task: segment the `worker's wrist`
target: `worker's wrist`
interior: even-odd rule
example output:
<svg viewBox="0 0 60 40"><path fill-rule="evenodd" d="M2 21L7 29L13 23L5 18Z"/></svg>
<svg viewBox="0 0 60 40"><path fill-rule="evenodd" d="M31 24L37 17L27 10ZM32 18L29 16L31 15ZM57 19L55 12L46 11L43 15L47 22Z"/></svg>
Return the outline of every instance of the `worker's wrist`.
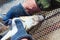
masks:
<svg viewBox="0 0 60 40"><path fill-rule="evenodd" d="M39 7L37 5L35 1L36 0L28 0L22 4L26 11L27 12L30 14L37 12L40 12L41 11Z"/></svg>

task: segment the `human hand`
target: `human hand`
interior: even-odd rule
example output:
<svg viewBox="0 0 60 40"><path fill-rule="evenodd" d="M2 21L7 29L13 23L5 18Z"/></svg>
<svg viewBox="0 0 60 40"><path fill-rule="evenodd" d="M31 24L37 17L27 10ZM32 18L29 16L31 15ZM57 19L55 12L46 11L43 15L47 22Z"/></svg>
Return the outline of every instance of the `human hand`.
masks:
<svg viewBox="0 0 60 40"><path fill-rule="evenodd" d="M35 1L36 0L27 0L22 4L26 11L27 12L30 14L37 12L40 12L41 11L39 7L37 5Z"/></svg>

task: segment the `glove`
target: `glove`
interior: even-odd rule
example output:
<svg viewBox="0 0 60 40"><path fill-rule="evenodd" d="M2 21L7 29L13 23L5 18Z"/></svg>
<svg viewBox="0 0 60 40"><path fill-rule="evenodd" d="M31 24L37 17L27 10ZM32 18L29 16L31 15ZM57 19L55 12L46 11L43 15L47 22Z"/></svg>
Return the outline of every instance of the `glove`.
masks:
<svg viewBox="0 0 60 40"><path fill-rule="evenodd" d="M29 16L29 14L25 12L25 11L22 5L20 4L11 8L3 19L3 21L5 21L9 19L12 19L14 17L25 16Z"/></svg>
<svg viewBox="0 0 60 40"><path fill-rule="evenodd" d="M25 30L21 21L22 20L16 19L15 22L16 26L18 30L16 34L11 37L11 40L21 40L23 38L27 38L29 40L33 40L31 36L32 35L27 34L26 30Z"/></svg>

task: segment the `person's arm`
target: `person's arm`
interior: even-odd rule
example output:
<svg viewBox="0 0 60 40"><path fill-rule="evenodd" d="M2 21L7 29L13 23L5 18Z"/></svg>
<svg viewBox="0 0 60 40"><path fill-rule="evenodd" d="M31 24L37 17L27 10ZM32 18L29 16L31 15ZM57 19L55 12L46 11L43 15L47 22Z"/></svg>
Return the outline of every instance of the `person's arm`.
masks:
<svg viewBox="0 0 60 40"><path fill-rule="evenodd" d="M22 4L26 11L27 12L30 14L32 14L36 12L41 12L41 10L45 10L49 8L50 6L50 4L51 0L28 0Z"/></svg>
<svg viewBox="0 0 60 40"><path fill-rule="evenodd" d="M29 40L33 40L32 36L26 32L26 31L21 20L19 19L15 19L14 21L16 25L15 28L16 26L17 32L17 33L11 37L11 40L25 40L25 39ZM12 27L13 27L13 26L12 25Z"/></svg>
<svg viewBox="0 0 60 40"><path fill-rule="evenodd" d="M45 1L43 0L43 1L39 0L39 1L36 1L36 0L26 0L26 2L23 3L22 5L20 4L13 7L8 12L5 17L3 18L3 21L9 20L8 19L11 19L15 17L19 17L19 16L28 16L36 12L40 12L41 11L41 9L43 9L43 8L41 8L41 6L39 6L40 5L40 2L44 2L45 3L47 0L45 0ZM38 5L38 2L39 2L39 5ZM42 5L45 5L45 4L42 4ZM47 4L46 5L47 5Z"/></svg>
<svg viewBox="0 0 60 40"><path fill-rule="evenodd" d="M31 35L27 33L25 29L21 19L17 18L14 18L11 23L10 25L10 29L7 34L4 35L1 39L1 40L5 40L11 37L11 40L22 40L26 39L29 40L33 40Z"/></svg>
<svg viewBox="0 0 60 40"><path fill-rule="evenodd" d="M34 12L40 11L39 7L38 9L36 4L34 0L31 0L31 1L27 0L26 2L23 3L23 4L20 4L13 7L8 12L5 17L3 17L3 21L5 21L5 25L9 20L8 19L11 19L15 17L19 17L19 16L28 16ZM31 3L31 2L33 2ZM30 5L30 6L29 6ZM38 10L39 9L39 10Z"/></svg>
<svg viewBox="0 0 60 40"><path fill-rule="evenodd" d="M40 12L41 10L36 3L36 1L34 0L25 0L27 1L22 4L26 11L27 12L30 14L32 14L36 12Z"/></svg>
<svg viewBox="0 0 60 40"><path fill-rule="evenodd" d="M24 7L20 4L17 5L11 8L5 16L4 18L3 16L3 21L8 21L6 20L11 19L15 17L24 16L29 16L29 14L25 11Z"/></svg>
<svg viewBox="0 0 60 40"><path fill-rule="evenodd" d="M5 21L14 17L25 16L27 16L35 12L40 12L40 10L35 1L36 0L25 0L27 1L22 4L17 5L11 8L3 19L3 21Z"/></svg>

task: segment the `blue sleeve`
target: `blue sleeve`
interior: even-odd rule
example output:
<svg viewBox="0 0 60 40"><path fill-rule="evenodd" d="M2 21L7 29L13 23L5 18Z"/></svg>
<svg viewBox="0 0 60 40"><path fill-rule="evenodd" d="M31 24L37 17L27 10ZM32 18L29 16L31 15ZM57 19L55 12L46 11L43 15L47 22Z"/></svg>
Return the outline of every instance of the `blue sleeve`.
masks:
<svg viewBox="0 0 60 40"><path fill-rule="evenodd" d="M3 19L4 21L10 19L12 19L14 17L25 16L29 16L28 12L27 14L26 12L22 5L20 4L11 8Z"/></svg>
<svg viewBox="0 0 60 40"><path fill-rule="evenodd" d="M17 33L13 36L12 36L11 40L21 40L23 38L27 38L29 40L33 40L32 36L28 34L27 33L23 26L23 22L22 24L21 20L17 19L15 21L17 29L18 29Z"/></svg>

